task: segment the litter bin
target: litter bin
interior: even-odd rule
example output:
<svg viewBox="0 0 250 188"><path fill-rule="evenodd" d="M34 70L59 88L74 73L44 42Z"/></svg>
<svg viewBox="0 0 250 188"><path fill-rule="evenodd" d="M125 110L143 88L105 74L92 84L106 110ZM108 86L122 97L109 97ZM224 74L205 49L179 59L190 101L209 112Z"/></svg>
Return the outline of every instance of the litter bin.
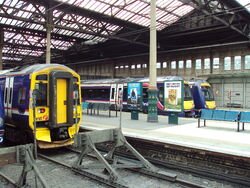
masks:
<svg viewBox="0 0 250 188"><path fill-rule="evenodd" d="M170 124L178 124L178 113L170 113L168 117L169 121L167 122Z"/></svg>
<svg viewBox="0 0 250 188"><path fill-rule="evenodd" d="M134 120L138 120L139 119L139 115L137 114L139 114L138 110L132 110L131 113L131 119Z"/></svg>

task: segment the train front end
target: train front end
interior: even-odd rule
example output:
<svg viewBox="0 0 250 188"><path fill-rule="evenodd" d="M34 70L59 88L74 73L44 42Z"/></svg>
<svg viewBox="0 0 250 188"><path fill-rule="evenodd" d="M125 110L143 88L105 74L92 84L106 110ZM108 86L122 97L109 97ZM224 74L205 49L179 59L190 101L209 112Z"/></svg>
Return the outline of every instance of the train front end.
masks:
<svg viewBox="0 0 250 188"><path fill-rule="evenodd" d="M215 109L216 107L215 99L214 96L212 88L210 84L208 83L201 83L201 89L204 97L205 103L204 101L205 105L204 107L208 109Z"/></svg>
<svg viewBox="0 0 250 188"><path fill-rule="evenodd" d="M187 81L184 81L184 109L185 117L192 117L194 114L194 101L192 95L192 93Z"/></svg>
<svg viewBox="0 0 250 188"><path fill-rule="evenodd" d="M79 125L81 120L80 89L80 76L72 70L66 67L62 66L56 67L49 67L41 70L32 74L30 80L31 78L29 109L29 125L34 134L34 127L36 127L36 137L39 148L52 148L65 146L73 144L74 140L73 139L74 135L79 131Z"/></svg>

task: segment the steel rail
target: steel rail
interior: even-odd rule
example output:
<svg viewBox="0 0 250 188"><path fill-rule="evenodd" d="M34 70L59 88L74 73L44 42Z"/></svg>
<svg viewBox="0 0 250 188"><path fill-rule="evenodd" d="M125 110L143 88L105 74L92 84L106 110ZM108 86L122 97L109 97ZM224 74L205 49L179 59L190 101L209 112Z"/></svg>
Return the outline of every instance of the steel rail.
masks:
<svg viewBox="0 0 250 188"><path fill-rule="evenodd" d="M61 162L51 158L42 154L38 154L39 157L47 160L56 164L58 164L69 169L74 172L80 175L96 181L99 183L100 183L113 188L128 188L128 187L121 184L117 182L113 182L109 181L108 180L104 178L88 172L84 171L78 170L72 167L71 165L64 163Z"/></svg>
<svg viewBox="0 0 250 188"><path fill-rule="evenodd" d="M155 159L146 156L145 158L153 164L164 167L166 168L179 170L184 171L191 173L196 174L202 177L209 178L213 179L226 181L232 183L241 185L245 186L249 186L250 185L250 181L249 178L245 178L232 175L221 174L218 174L210 170L203 170L199 168L189 167L184 166L179 164L176 164L168 162ZM132 155L119 151L115 154L128 159L134 159ZM107 152L107 149L102 148L98 148L101 150ZM226 166L221 164L219 165L222 166L228 167L230 166ZM183 182L184 185L186 183L184 179ZM178 181L182 181L181 180L177 178ZM231 168L233 168L233 167L229 167Z"/></svg>
<svg viewBox="0 0 250 188"><path fill-rule="evenodd" d="M14 186L19 188L20 186L12 179L1 172L0 171L0 176L10 183Z"/></svg>
<svg viewBox="0 0 250 188"><path fill-rule="evenodd" d="M187 186L191 188L205 188L204 186L200 185L197 184L189 181L187 181L177 177L175 181L174 182L169 179L168 179L160 174L157 174L157 172L151 172L147 170L141 169L129 169L131 168L125 170L127 170L132 171L146 175L154 178L158 178L169 182L176 183L180 184L181 185ZM80 154L81 152L77 150L69 148L66 148L69 150L73 152L78 153ZM129 155L127 155L126 155L126 159L132 159ZM87 155L92 158L97 158L93 155ZM128 158L127 157L128 156Z"/></svg>

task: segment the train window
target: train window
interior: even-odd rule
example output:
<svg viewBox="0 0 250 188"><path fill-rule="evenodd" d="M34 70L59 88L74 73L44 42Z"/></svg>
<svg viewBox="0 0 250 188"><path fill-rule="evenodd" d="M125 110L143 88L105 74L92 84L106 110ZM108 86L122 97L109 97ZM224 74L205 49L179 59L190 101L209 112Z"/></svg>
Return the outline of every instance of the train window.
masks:
<svg viewBox="0 0 250 188"><path fill-rule="evenodd" d="M191 90L189 86L190 85L184 84L184 101L192 100L192 95Z"/></svg>
<svg viewBox="0 0 250 188"><path fill-rule="evenodd" d="M159 89L159 99L162 103L164 100L164 89L165 88L161 87Z"/></svg>
<svg viewBox="0 0 250 188"><path fill-rule="evenodd" d="M127 92L128 92L126 87L125 89L124 87L123 92L123 101L127 101Z"/></svg>
<svg viewBox="0 0 250 188"><path fill-rule="evenodd" d="M45 82L48 78L49 77L45 74L41 74L43 75L38 75L36 76L36 80L45 80Z"/></svg>
<svg viewBox="0 0 250 188"><path fill-rule="evenodd" d="M73 77L73 82L78 82L78 78L77 77Z"/></svg>
<svg viewBox="0 0 250 188"><path fill-rule="evenodd" d="M5 103L7 103L7 98L8 88L6 86L5 93Z"/></svg>
<svg viewBox="0 0 250 188"><path fill-rule="evenodd" d="M245 58L245 69L250 69L250 55L246 55Z"/></svg>
<svg viewBox="0 0 250 188"><path fill-rule="evenodd" d="M12 89L11 87L10 90L9 102L11 105L12 93L13 95Z"/></svg>
<svg viewBox="0 0 250 188"><path fill-rule="evenodd" d="M211 87L207 86L202 86L201 89L202 87L202 91L206 101L213 101L214 99L214 97L213 92Z"/></svg>
<svg viewBox="0 0 250 188"><path fill-rule="evenodd" d="M167 68L167 62L163 62L162 64L162 68Z"/></svg>
<svg viewBox="0 0 250 188"><path fill-rule="evenodd" d="M114 99L115 89L116 88L112 88L111 97L111 99Z"/></svg>
<svg viewBox="0 0 250 188"><path fill-rule="evenodd" d="M21 105L25 104L26 94L26 88L24 87L20 87L18 91L18 104Z"/></svg>
<svg viewBox="0 0 250 188"><path fill-rule="evenodd" d="M110 94L110 89L102 88L98 89L82 89L82 92L83 100L95 99L100 100L109 100Z"/></svg>
<svg viewBox="0 0 250 188"><path fill-rule="evenodd" d="M45 83L36 83L35 88L37 90L37 94L36 98L37 96L36 105L39 106L47 106L47 84Z"/></svg>
<svg viewBox="0 0 250 188"><path fill-rule="evenodd" d="M74 103L73 104L81 105L80 104L79 89L79 88L77 84L74 84L73 87L73 91Z"/></svg>
<svg viewBox="0 0 250 188"><path fill-rule="evenodd" d="M143 88L143 100L147 100L148 98L148 91L147 93L148 88Z"/></svg>

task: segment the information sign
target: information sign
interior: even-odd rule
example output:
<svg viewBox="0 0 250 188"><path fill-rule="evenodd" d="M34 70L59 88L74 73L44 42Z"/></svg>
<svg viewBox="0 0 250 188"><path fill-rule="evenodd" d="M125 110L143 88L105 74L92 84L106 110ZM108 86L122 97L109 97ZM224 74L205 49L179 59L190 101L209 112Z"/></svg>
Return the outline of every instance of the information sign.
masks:
<svg viewBox="0 0 250 188"><path fill-rule="evenodd" d="M164 107L166 111L171 112L182 112L183 110L184 88L184 84L182 80L169 80L164 82Z"/></svg>
<svg viewBox="0 0 250 188"><path fill-rule="evenodd" d="M130 82L132 83L128 83L128 95L127 93L128 98L127 100L128 108L132 110L140 110L141 106L142 96L142 84L140 83Z"/></svg>

